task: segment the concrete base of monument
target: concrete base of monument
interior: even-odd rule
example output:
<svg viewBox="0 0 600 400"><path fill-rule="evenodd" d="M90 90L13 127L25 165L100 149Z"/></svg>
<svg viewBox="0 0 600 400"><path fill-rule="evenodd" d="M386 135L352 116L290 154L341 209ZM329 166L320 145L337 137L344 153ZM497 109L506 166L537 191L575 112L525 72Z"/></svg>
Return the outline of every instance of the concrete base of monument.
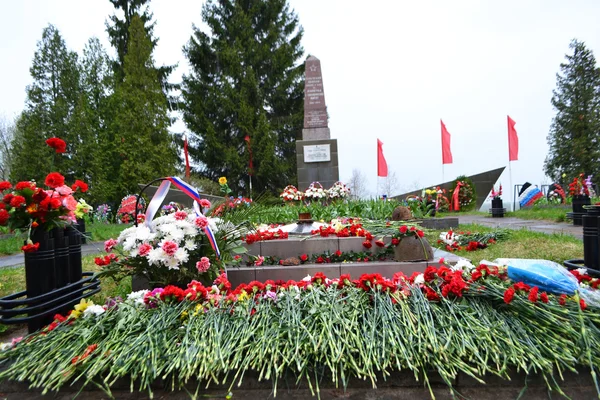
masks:
<svg viewBox="0 0 600 400"><path fill-rule="evenodd" d="M485 385L464 374L460 373L452 382L453 389L461 396L452 395L447 385L435 371L427 374L433 395L439 400L462 398L485 400L525 398L532 400L548 399L551 395L541 375L527 375L521 372L509 371L510 381L494 376L487 376L483 378ZM346 389L334 385L330 376L322 376L319 382L319 391L320 399L386 399L405 400L412 399L423 400L432 398L429 388L424 386L422 375L418 382L411 371L392 372L388 377L378 376L375 389L370 381L351 378ZM233 399L246 399L250 400L272 398L274 394L271 380L259 380L256 373L246 372L240 385L211 385L205 390L206 383L189 382L184 389L171 391L171 381L156 380L152 385L153 399L189 399L191 394L197 391L198 398L224 398L231 391ZM41 391L28 388L28 384L23 382L2 381L0 387L3 398L24 400L45 399L71 399L78 395L83 399L90 400L108 399L106 394L93 385L89 385L81 391L78 383L71 386L67 384L58 392L42 396ZM598 397L589 369L580 368L577 373L566 371L562 373L564 380L556 379L565 395L573 399L590 399ZM279 379L275 399L316 399L306 381L302 380L298 384L293 373L289 372ZM130 392L130 383L128 379L120 379L111 388L112 399L149 399L148 392ZM555 392L557 398L562 396Z"/></svg>
<svg viewBox="0 0 600 400"><path fill-rule="evenodd" d="M262 282L266 280L300 280L308 275L312 276L320 271L330 278L336 278L344 274L349 274L354 280L363 274L369 274L378 273L385 277L390 278L397 272L402 272L409 276L414 272L422 272L429 266L440 267L440 258L444 258L445 262L452 265L462 258L450 253L437 249L435 249L433 260L428 261L406 262L389 261L377 262L328 263L314 264L304 264L296 266L283 266L279 265L254 267L233 267L227 269L227 275L232 287L255 280Z"/></svg>

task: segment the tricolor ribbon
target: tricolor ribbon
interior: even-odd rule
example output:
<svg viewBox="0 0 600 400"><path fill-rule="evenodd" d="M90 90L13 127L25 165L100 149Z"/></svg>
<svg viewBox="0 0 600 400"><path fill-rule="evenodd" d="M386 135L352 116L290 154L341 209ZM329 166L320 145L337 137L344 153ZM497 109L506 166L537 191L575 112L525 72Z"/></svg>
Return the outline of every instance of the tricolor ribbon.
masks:
<svg viewBox="0 0 600 400"><path fill-rule="evenodd" d="M197 216L200 216L202 213L199 206L200 198L198 191L190 185L177 177L165 177L150 202L146 210L146 216L145 224L151 229L151 224L157 211L165 199L171 185L171 183L194 200L193 207ZM217 258L220 258L220 252L213 232L208 224L203 230L216 254Z"/></svg>

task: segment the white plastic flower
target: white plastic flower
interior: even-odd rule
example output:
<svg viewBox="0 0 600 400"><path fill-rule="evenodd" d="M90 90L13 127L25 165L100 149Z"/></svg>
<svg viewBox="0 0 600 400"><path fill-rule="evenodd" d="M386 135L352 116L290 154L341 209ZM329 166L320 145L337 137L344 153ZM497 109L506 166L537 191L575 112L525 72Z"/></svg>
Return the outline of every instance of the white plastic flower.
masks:
<svg viewBox="0 0 600 400"><path fill-rule="evenodd" d="M96 316L102 315L105 311L105 310L102 306L93 304L95 305L88 306L84 311L83 314L84 318L88 318L92 316Z"/></svg>
<svg viewBox="0 0 600 400"><path fill-rule="evenodd" d="M131 292L131 293L127 295L127 303L137 306L145 306L144 300L144 296L148 293L149 293L149 290L139 290L141 291Z"/></svg>

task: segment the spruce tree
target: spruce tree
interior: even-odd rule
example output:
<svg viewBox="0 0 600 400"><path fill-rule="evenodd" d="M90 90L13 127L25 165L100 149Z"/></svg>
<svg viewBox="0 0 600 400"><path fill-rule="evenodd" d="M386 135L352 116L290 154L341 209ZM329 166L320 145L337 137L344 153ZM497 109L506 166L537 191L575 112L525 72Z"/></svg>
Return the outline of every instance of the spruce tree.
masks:
<svg viewBox="0 0 600 400"><path fill-rule="evenodd" d="M12 180L25 180L34 179L40 182L50 170L57 170L66 175L77 174L77 161L72 158L73 149L78 145L77 139L71 132L74 111L80 94L79 72L76 53L68 50L58 30L54 26L50 25L43 30L42 39L38 44L30 71L33 82L27 89L26 105L17 126L20 133L13 148L18 149L12 161L11 176ZM60 155L54 153L44 142L51 137L59 137L67 142L67 153Z"/></svg>
<svg viewBox="0 0 600 400"><path fill-rule="evenodd" d="M118 197L139 191L138 184L148 182L156 178L170 175L175 171L176 153L168 130L169 122L167 105L152 58L152 42L144 27L143 22L139 16L134 15L131 20L128 49L124 62L124 75L123 82L117 83L115 92L111 99L115 114L110 128L113 136L112 143L105 153L114 155L115 159L109 174L112 178L110 184L113 189L113 199L117 200Z"/></svg>
<svg viewBox="0 0 600 400"><path fill-rule="evenodd" d="M580 173L595 175L597 181L600 176L600 74L592 51L587 48L583 42L573 40L570 45L573 54L566 54L566 62L560 65L560 71L557 75L556 89L553 91L552 104L556 111L547 139L549 146L549 153L546 158L544 168L546 174L558 182L564 173L568 181Z"/></svg>
<svg viewBox="0 0 600 400"><path fill-rule="evenodd" d="M108 128L108 124L113 117L109 102L114 83L112 70L109 57L97 38L91 38L84 48L80 64L82 90L75 109L72 128L78 139L79 146L74 150L73 157L79 161L78 166L79 172L78 179L83 179L89 184L90 188L88 200L96 202L104 202L110 195L110 179L111 165L117 160L111 152L113 139Z"/></svg>
<svg viewBox="0 0 600 400"><path fill-rule="evenodd" d="M106 23L106 27L110 42L117 52L117 59L112 63L117 81L122 81L124 77L124 69L125 57L128 52L130 39L130 27L134 16L138 16L142 21L145 29L150 38L152 51L154 50L158 42L158 38L153 38L153 30L156 23L152 21L153 15L149 10L148 5L151 0L109 0L114 6L116 11L123 12L122 16L114 14L109 17L110 21ZM170 109L176 109L177 105L175 99L169 93L179 88L178 85L169 83L167 79L177 65L158 66L157 71L163 91L169 102Z"/></svg>
<svg viewBox="0 0 600 400"><path fill-rule="evenodd" d="M303 33L296 14L290 10L286 0L210 0L203 6L202 17L209 30L205 32L196 27L184 51L191 67L191 73L183 78L182 92L184 121L193 134L190 139L190 156L201 164L199 174L214 180L226 175L233 190L238 191L247 188L250 153L244 138L249 135L254 169L253 183L257 191L277 191L288 185L296 182L295 140L300 138L303 121L303 80L304 66L300 60L303 50L300 43Z"/></svg>

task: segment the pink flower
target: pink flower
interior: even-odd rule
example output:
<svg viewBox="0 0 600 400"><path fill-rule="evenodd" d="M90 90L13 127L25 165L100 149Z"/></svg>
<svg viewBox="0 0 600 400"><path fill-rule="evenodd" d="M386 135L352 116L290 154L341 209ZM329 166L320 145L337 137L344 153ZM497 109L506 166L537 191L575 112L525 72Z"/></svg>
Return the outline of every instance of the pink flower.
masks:
<svg viewBox="0 0 600 400"><path fill-rule="evenodd" d="M210 208L211 206L211 204L209 200L205 199L201 199L199 205L203 208Z"/></svg>
<svg viewBox="0 0 600 400"><path fill-rule="evenodd" d="M173 256L178 249L178 245L175 242L171 241L166 241L162 244L162 248L165 253L170 256Z"/></svg>
<svg viewBox="0 0 600 400"><path fill-rule="evenodd" d="M68 196L64 197L62 202L63 206L67 208L70 211L75 211L78 203L77 202L71 195L66 195Z"/></svg>
<svg viewBox="0 0 600 400"><path fill-rule="evenodd" d="M64 185L57 187L55 190L62 196L67 196L72 194L73 192L73 190L69 187L65 185Z"/></svg>
<svg viewBox="0 0 600 400"><path fill-rule="evenodd" d="M263 263L265 259L264 256L260 256L260 254L255 261L254 264L256 266L261 266Z"/></svg>
<svg viewBox="0 0 600 400"><path fill-rule="evenodd" d="M195 225L198 227L203 229L204 228L208 225L208 219L204 216L200 215L202 216L197 217L195 221Z"/></svg>
<svg viewBox="0 0 600 400"><path fill-rule="evenodd" d="M118 241L114 239L110 239L106 241L105 240L104 246L105 252L110 253L114 247L118 244Z"/></svg>
<svg viewBox="0 0 600 400"><path fill-rule="evenodd" d="M141 256L146 256L152 250L152 246L146 243L145 243L140 246L138 253Z"/></svg>
<svg viewBox="0 0 600 400"><path fill-rule="evenodd" d="M196 263L196 267L197 269L200 273L204 273L207 272L211 265L209 259L206 257L202 257L201 260Z"/></svg>
<svg viewBox="0 0 600 400"><path fill-rule="evenodd" d="M174 216L176 220L184 220L186 219L188 214L184 211L179 211L175 212Z"/></svg>

